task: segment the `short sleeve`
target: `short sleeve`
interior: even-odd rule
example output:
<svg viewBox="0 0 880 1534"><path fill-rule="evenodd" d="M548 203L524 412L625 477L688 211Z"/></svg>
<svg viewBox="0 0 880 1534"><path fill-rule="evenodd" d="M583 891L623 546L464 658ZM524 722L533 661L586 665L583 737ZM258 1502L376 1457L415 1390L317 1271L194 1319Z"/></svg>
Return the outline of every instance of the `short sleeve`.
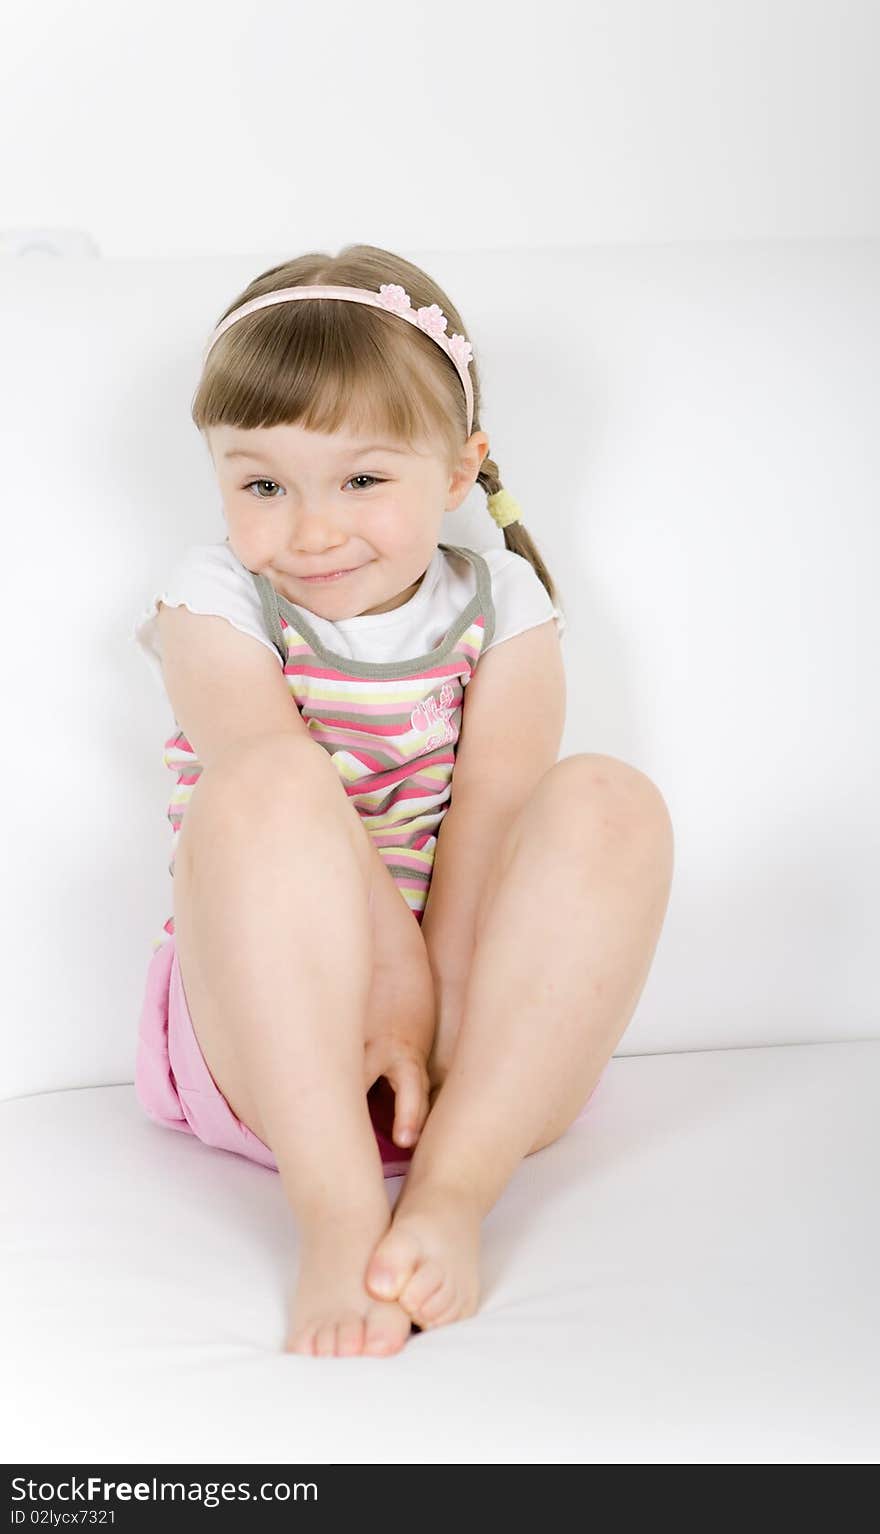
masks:
<svg viewBox="0 0 880 1534"><path fill-rule="evenodd" d="M556 617L560 641L565 633L566 621L561 609L555 606L531 563L521 555L510 549L493 548L481 551L490 567L495 618L495 631L489 644L484 647L483 654L498 644L534 626Z"/></svg>
<svg viewBox="0 0 880 1534"><path fill-rule="evenodd" d="M281 667L282 659L266 627L259 595L251 574L240 562L227 543L191 546L173 567L164 589L154 595L135 623L132 638L164 691L164 683L161 667L161 648L157 617L159 600L169 606L185 605L193 613L224 617L232 626L267 646Z"/></svg>

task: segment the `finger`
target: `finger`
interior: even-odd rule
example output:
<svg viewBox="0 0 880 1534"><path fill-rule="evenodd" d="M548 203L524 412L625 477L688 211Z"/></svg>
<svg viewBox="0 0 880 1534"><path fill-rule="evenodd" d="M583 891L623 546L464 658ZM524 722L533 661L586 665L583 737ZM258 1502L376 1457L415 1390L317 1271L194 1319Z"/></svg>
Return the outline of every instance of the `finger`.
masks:
<svg viewBox="0 0 880 1534"><path fill-rule="evenodd" d="M392 1138L397 1145L406 1146L415 1144L427 1114L427 1098L423 1072L417 1061L406 1061L398 1065L389 1073L395 1092L395 1111Z"/></svg>
<svg viewBox="0 0 880 1534"><path fill-rule="evenodd" d="M421 1134L430 1111L431 1106L430 1091L430 1082L426 1068L420 1074L419 1108L418 1110L417 1135Z"/></svg>

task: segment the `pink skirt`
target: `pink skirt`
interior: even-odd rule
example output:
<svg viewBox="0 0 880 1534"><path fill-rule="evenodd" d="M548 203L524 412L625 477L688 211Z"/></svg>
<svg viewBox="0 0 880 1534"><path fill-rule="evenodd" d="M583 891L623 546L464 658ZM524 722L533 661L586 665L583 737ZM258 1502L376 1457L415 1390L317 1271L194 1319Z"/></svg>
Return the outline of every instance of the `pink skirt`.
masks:
<svg viewBox="0 0 880 1534"><path fill-rule="evenodd" d="M240 1154L276 1172L279 1165L269 1147L235 1115L210 1073L192 1025L172 935L155 950L149 965L139 1028L134 1084L137 1099L147 1115L163 1126L192 1134L208 1145ZM394 1111L394 1091L386 1078L380 1076L367 1094L368 1108L386 1179L406 1173L415 1149L397 1147L391 1139ZM587 1111L589 1098L579 1117Z"/></svg>

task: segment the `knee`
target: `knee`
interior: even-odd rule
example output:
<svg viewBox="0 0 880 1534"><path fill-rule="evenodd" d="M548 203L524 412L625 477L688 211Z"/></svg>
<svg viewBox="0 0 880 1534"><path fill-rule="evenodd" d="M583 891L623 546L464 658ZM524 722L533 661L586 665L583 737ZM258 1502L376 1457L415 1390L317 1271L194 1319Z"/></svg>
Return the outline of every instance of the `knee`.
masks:
<svg viewBox="0 0 880 1534"><path fill-rule="evenodd" d="M238 826L246 836L258 819L261 824L276 814L289 824L291 816L309 817L313 822L321 813L320 796L327 793L321 770L333 769L315 743L294 733L248 737L231 745L202 770L189 796L180 831L177 856L188 859L199 836L214 834L219 822L228 836Z"/></svg>
<svg viewBox="0 0 880 1534"><path fill-rule="evenodd" d="M557 775L556 788L568 826L582 827L591 832L599 825L618 834L661 839L671 847L673 838L672 820L666 801L656 784L643 772L620 759L596 753L577 753L558 762L552 771Z"/></svg>
<svg viewBox="0 0 880 1534"><path fill-rule="evenodd" d="M230 800L230 807L251 805L255 794L274 804L282 801L282 792L296 782L307 795L312 785L323 777L321 769L327 765L325 755L312 740L295 732L252 736L232 744L202 771L198 784L204 798L209 793Z"/></svg>

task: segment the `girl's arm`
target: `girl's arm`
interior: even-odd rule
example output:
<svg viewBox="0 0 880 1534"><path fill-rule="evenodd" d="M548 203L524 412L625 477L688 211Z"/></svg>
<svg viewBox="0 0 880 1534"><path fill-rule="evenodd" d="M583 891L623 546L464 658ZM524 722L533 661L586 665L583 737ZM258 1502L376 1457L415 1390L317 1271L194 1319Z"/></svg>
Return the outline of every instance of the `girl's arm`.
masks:
<svg viewBox="0 0 880 1534"><path fill-rule="evenodd" d="M365 1028L365 1090L380 1076L386 1076L395 1091L395 1115L392 1136L397 1144L414 1144L430 1109L427 1063L435 1033L435 1002L433 978L419 924L373 846L375 863L372 890L374 961ZM405 1129L413 1131L410 1140L402 1136Z"/></svg>
<svg viewBox="0 0 880 1534"><path fill-rule="evenodd" d="M373 847L374 865L372 889L372 924L375 985L370 1007L370 1024L366 1034L392 1032L415 1046L427 1057L434 1038L434 986L428 954L419 924L378 853ZM383 1014L377 1003L381 1000L388 1004L394 999L397 1003Z"/></svg>

